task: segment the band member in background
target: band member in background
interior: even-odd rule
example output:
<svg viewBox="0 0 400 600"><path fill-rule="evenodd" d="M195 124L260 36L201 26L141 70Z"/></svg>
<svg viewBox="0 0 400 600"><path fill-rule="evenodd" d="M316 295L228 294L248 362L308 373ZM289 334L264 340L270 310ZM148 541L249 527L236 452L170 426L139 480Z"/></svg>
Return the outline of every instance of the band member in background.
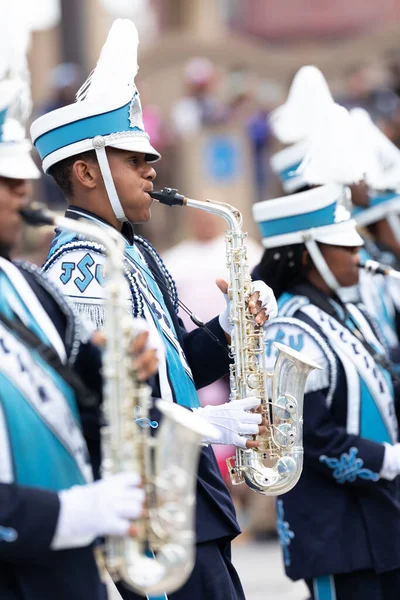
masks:
<svg viewBox="0 0 400 600"><path fill-rule="evenodd" d="M342 184L328 183L299 193L255 204L253 213L262 233L266 253L253 275L270 282L278 299L279 315L267 328L267 367L272 368L275 360L274 341L285 343L307 354L322 366L323 370L309 375L304 402L304 469L298 485L278 500L278 533L281 542L286 573L292 580L305 579L313 600L329 599L346 600L395 600L400 582L400 548L398 542L400 531L400 452L395 405L396 398L391 378L391 364L380 334L375 328L375 322L361 305L342 302L338 291L357 285L359 277L359 249L363 243L348 209L348 189Z"/></svg>
<svg viewBox="0 0 400 600"><path fill-rule="evenodd" d="M360 252L361 262L372 259L395 266L396 261L396 232L400 240L398 218L399 200L395 190L399 173L399 151L374 125L363 109L354 109L351 113L335 104L323 75L314 65L300 68L294 79L286 102L271 114L272 129L280 141L292 144L271 157L271 166L279 178L285 193L304 191L318 185L329 183L343 183L349 185L349 206L358 225L366 227L361 233L365 245ZM359 285L337 291L343 300L361 301L376 321L396 369L400 359L399 328L399 296L397 283L380 275L375 276L361 270Z"/></svg>
<svg viewBox="0 0 400 600"><path fill-rule="evenodd" d="M371 157L369 169L366 174L364 186L361 193L357 195L352 194L353 209L352 214L357 223L365 232L365 246L362 257L363 261L371 259L396 269L400 267L400 151L372 121L364 109L356 108L350 112L356 126L356 131L363 145L369 147ZM368 286L366 293L361 296L367 298L367 305L371 310L373 303L377 303L377 294L383 295L385 299L386 313L378 321L391 324L391 328L395 333L395 338L386 336L393 360L396 364L400 363L399 335L400 329L400 289L398 280L388 278L382 283L382 275L373 277L377 292L371 293L372 286Z"/></svg>
<svg viewBox="0 0 400 600"><path fill-rule="evenodd" d="M125 244L124 260L131 293L130 301L134 315L145 318L153 336L157 339L160 358L159 375L153 386L153 395L197 410L200 416L217 427L221 435L220 443L251 447L258 443L242 437L262 431L261 415L248 412L259 405L259 399L249 398L230 404L200 408L196 389L209 384L228 372L229 362L227 343L230 338L229 307L207 324L208 332L201 328L187 334L177 316L178 300L174 282L154 248L144 239L134 234L132 223L146 222L150 217L153 183L156 174L152 163L161 157L152 146L144 129L139 95L134 80L137 70L137 32L133 22L118 19L113 25L94 72L78 93L76 103L42 117L33 123L31 131L35 145L43 161L44 171L52 175L65 194L69 204L67 215L72 218L85 218L107 229L113 227L120 232ZM230 542L239 532L234 509L227 489L221 478L212 449L209 445L203 449L199 468L197 502L197 543L196 562L193 573L181 590L168 596L173 600L187 599L234 600L245 597L238 576L231 563ZM44 268L53 281L59 282L65 294L73 300L82 317L101 327L104 322L102 275L106 257L102 246L57 232ZM261 283L249 300L256 321L261 324L276 313L276 302L271 290ZM122 596L133 599L139 596L125 590ZM220 290L227 292L227 283L220 281Z"/></svg>
<svg viewBox="0 0 400 600"><path fill-rule="evenodd" d="M98 406L101 398L101 352L91 344L64 298L37 269L28 263L15 264L10 261L22 229L21 210L27 207L32 180L41 176L30 155L31 144L25 138L24 119L30 113L21 99L29 100L29 84L15 74L14 78L0 81L0 598L14 600L63 600L106 600L106 593L95 558L93 542L99 536L133 534L130 521L141 515L143 499L139 476L134 472L115 475L107 481L93 482L93 475L79 413L83 413L83 421L89 432L99 428ZM133 357L143 378L151 377L157 370L156 351L144 349L147 334L143 334L136 344ZM9 25L13 32L12 59L25 62L25 47L19 47L18 28ZM5 72L12 73L14 64L6 64ZM87 377L85 383L79 376L79 372Z"/></svg>

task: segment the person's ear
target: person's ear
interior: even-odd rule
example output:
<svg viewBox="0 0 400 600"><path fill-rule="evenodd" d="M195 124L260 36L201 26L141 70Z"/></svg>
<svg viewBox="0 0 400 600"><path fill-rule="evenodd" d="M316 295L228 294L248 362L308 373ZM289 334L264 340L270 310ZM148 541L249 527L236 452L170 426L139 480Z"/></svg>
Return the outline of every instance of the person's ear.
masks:
<svg viewBox="0 0 400 600"><path fill-rule="evenodd" d="M302 254L302 258L301 263L303 267L311 266L310 265L310 256L307 249L304 249L303 253Z"/></svg>
<svg viewBox="0 0 400 600"><path fill-rule="evenodd" d="M88 189L94 189L98 183L99 171L98 167L94 161L76 160L72 167L72 175L73 179L82 186Z"/></svg>

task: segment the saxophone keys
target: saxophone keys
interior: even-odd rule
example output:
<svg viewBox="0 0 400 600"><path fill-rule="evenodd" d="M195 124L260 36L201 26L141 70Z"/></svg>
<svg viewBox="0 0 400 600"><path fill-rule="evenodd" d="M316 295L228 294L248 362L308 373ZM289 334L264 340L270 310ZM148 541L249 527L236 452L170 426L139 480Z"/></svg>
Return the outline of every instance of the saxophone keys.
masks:
<svg viewBox="0 0 400 600"><path fill-rule="evenodd" d="M275 401L273 409L274 417L280 420L287 420L291 419L294 412L296 408L296 402L294 398L286 396L281 396Z"/></svg>
<svg viewBox="0 0 400 600"><path fill-rule="evenodd" d="M274 435L275 442L282 447L288 447L292 445L295 441L296 437L296 430L288 423L284 423L276 427Z"/></svg>
<svg viewBox="0 0 400 600"><path fill-rule="evenodd" d="M250 374L247 378L247 383L248 387L252 388L252 391L259 387L259 382L260 384L259 377L257 374L253 373L254 374ZM256 394L252 394L250 391L250 395L258 395Z"/></svg>

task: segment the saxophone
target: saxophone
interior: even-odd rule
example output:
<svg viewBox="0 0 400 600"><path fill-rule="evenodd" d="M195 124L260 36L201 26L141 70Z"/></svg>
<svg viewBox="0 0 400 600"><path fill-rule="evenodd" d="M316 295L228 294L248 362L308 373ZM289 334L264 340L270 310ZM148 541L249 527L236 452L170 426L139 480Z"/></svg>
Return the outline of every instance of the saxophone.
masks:
<svg viewBox="0 0 400 600"><path fill-rule="evenodd" d="M145 492L145 511L135 524L138 532L137 537L111 537L106 540L106 567L114 581L123 581L127 587L140 594L156 595L175 591L183 585L193 569L195 558L195 535L194 526L195 492L201 438L215 434L214 428L202 421L190 411L171 402L157 400L156 405L163 417L157 436L153 437L149 432L158 424L149 418L152 403L151 388L138 380L132 368L129 351L134 323L127 307L129 292L123 269L124 243L116 231L105 232L103 228L84 221L71 220L42 209L26 209L21 212L26 222L33 225L52 225L75 232L102 244L107 249L106 287L108 292L106 301L105 344L103 359L104 396L103 408L106 424L101 431L102 464L101 471L103 479L118 473L135 471L140 474Z"/></svg>
<svg viewBox="0 0 400 600"><path fill-rule="evenodd" d="M250 396L261 398L261 410L267 424L267 433L252 437L261 443L257 449L236 449L236 456L226 460L233 485L245 482L252 490L264 495L276 495L288 492L297 482L301 474L303 462L302 427L304 394L307 377L312 370L321 368L318 364L287 346L274 342L278 354L273 373L268 373L266 369L266 354L264 330L255 323L248 307L248 299L252 292L252 286L245 243L246 234L242 232L242 217L240 212L230 204L213 201L200 201L187 198L170 188L165 188L160 192L150 193L154 199L170 206L186 206L203 210L224 218L229 228L225 235L227 264L230 274L230 322L232 326L231 353L233 361L230 367L230 401ZM276 461L272 467L265 466L266 459ZM271 381L271 398L267 387Z"/></svg>
<svg viewBox="0 0 400 600"><path fill-rule="evenodd" d="M365 269L369 273L373 275L383 275L392 278L396 279L400 279L400 271L395 269L391 266L380 263L375 260L367 260L363 263L359 263L358 266L361 269Z"/></svg>

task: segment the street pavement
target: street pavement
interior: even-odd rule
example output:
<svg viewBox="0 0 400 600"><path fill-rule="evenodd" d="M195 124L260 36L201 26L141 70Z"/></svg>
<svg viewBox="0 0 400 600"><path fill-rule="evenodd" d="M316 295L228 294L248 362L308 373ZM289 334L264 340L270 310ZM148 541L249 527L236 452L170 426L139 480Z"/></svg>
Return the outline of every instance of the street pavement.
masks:
<svg viewBox="0 0 400 600"><path fill-rule="evenodd" d="M247 541L240 536L233 544L233 556L232 561L240 576L247 600L305 600L309 597L307 588L302 580L294 583L285 576L280 547L278 541L259 542Z"/></svg>
<svg viewBox="0 0 400 600"><path fill-rule="evenodd" d="M307 589L303 582L292 583L284 574L280 548L277 541L266 542L260 543L246 540L245 534L233 543L233 563L240 576L247 600L304 600L308 598ZM115 589L109 589L109 600L119 600L122 598Z"/></svg>

